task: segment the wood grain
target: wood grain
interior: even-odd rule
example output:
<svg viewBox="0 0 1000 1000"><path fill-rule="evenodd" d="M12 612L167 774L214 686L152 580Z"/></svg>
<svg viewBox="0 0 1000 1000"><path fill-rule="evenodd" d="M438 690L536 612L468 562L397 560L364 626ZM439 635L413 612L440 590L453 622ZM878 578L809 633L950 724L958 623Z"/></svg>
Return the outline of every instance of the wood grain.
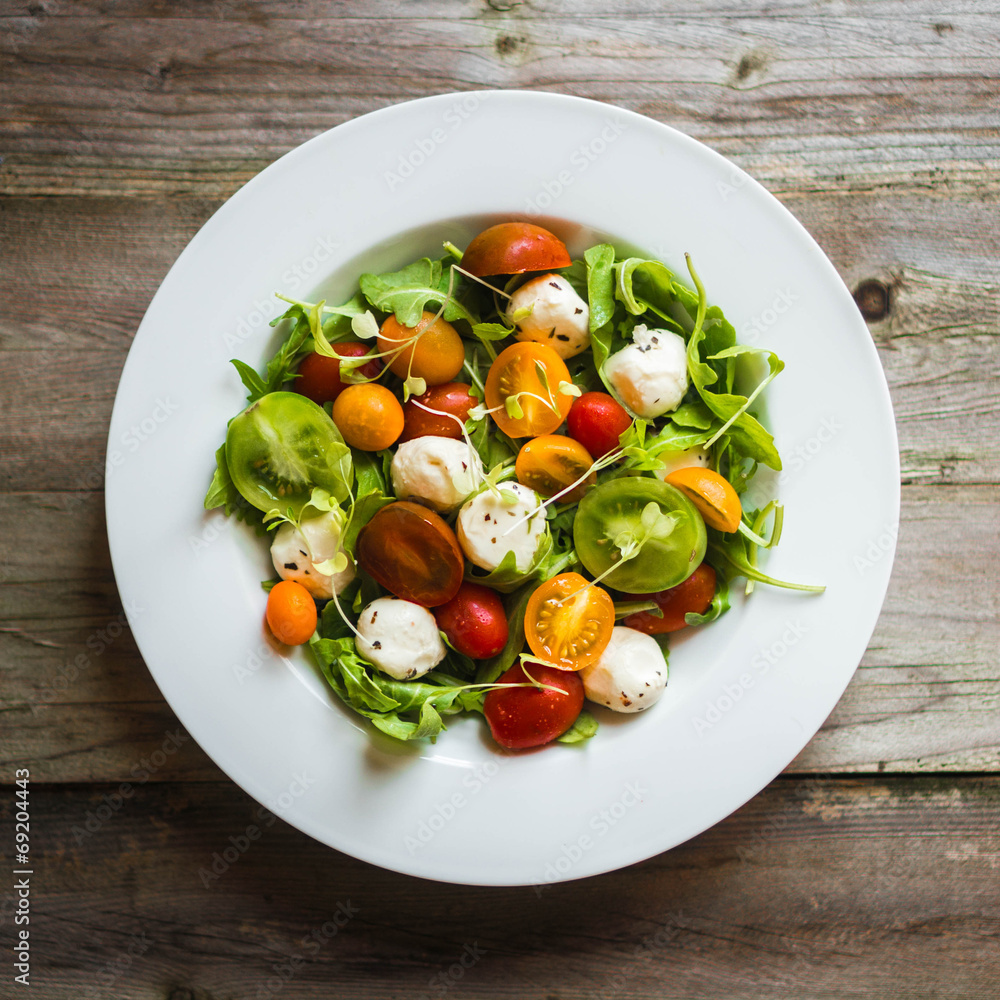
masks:
<svg viewBox="0 0 1000 1000"><path fill-rule="evenodd" d="M951 486L906 488L894 573L881 618L860 669L826 725L790 768L792 772L966 770L1000 771L1000 683L996 671L996 650L1000 645L995 567L1000 561L997 515L1000 488ZM119 780L126 777L137 758L177 724L162 701L128 633L114 584L104 533L102 494L96 493L0 494L0 520L10 528L0 550L7 578L1 589L0 648L4 665L3 702L7 709L0 744L0 761L32 761L35 781ZM156 780L216 780L219 771L194 747L174 757Z"/></svg>
<svg viewBox="0 0 1000 1000"><path fill-rule="evenodd" d="M780 780L721 824L675 850L621 872L554 886L479 889L428 882L377 869L322 846L268 815L232 785L135 785L129 798L116 798L117 786L38 788L33 794L33 867L44 884L33 915L32 942L39 956L35 974L47 1000L99 995L131 1000L253 998L287 977L287 995L299 998L441 996L471 998L652 997L697 1000L774 998L993 998L1000 971L1000 899L996 892L1000 850L1000 779L874 779ZM9 918L10 896L0 906Z"/></svg>
<svg viewBox="0 0 1000 1000"><path fill-rule="evenodd" d="M0 142L10 155L0 176L8 193L142 194L151 192L226 195L262 165L318 132L370 110L426 94L487 87L524 87L559 91L608 101L680 127L735 159L769 184L783 188L809 178L840 189L843 177L945 190L953 183L996 194L1000 144L996 134L1000 71L997 18L990 4L965 4L944 14L930 1L872 0L861 9L808 2L720 2L668 8L649 0L519 3L441 0L431 3L264 3L166 4L153 0L115 5L47 0L45 4L6 3L2 47L6 115Z"/></svg>

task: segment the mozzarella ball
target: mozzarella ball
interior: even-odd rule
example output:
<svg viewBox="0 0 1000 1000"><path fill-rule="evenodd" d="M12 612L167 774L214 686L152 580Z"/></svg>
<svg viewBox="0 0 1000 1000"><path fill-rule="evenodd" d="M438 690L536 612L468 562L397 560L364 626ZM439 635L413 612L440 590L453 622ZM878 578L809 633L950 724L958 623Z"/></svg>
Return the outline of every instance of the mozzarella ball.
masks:
<svg viewBox="0 0 1000 1000"><path fill-rule="evenodd" d="M356 642L357 652L385 673L398 680L407 680L424 675L439 663L446 656L446 648L442 640L433 614L425 607L394 597L378 598L366 606L361 613L357 626L361 636Z"/></svg>
<svg viewBox="0 0 1000 1000"><path fill-rule="evenodd" d="M300 530L286 522L277 530L271 546L271 556L275 568L282 580L292 580L304 586L316 599L330 599L335 591L338 595L353 579L356 572L348 556L348 567L331 577L318 571L316 565L334 557L337 553L340 539L342 514L335 510L302 521Z"/></svg>
<svg viewBox="0 0 1000 1000"><path fill-rule="evenodd" d="M642 324L633 329L633 342L608 358L604 365L603 372L627 407L640 419L653 419L679 407L688 387L686 346L682 337L672 331L662 330L649 330Z"/></svg>
<svg viewBox="0 0 1000 1000"><path fill-rule="evenodd" d="M696 467L707 467L709 463L709 453L704 447L697 446L683 451L666 451L658 453L656 457L664 464L664 468L655 470L655 474L659 479L664 480L673 472L683 468Z"/></svg>
<svg viewBox="0 0 1000 1000"><path fill-rule="evenodd" d="M488 571L496 570L509 550L514 552L518 572L526 572L533 562L540 543L547 530L547 523L544 511L519 524L508 534L504 534L508 527L540 507L541 501L536 492L516 482L503 482L497 488L504 493L514 494L513 503L489 490L485 490L467 502L460 511L457 522L457 535L460 546L468 559L477 566Z"/></svg>
<svg viewBox="0 0 1000 1000"><path fill-rule="evenodd" d="M610 643L597 661L580 672L587 699L622 713L634 713L646 709L660 698L667 684L667 666L657 641L649 635L627 627L617 626L613 629Z"/></svg>
<svg viewBox="0 0 1000 1000"><path fill-rule="evenodd" d="M393 489L398 499L412 498L422 500L439 512L449 511L460 505L479 484L482 478L482 465L478 454L463 440L431 435L416 438L399 445L391 464L391 474Z"/></svg>
<svg viewBox="0 0 1000 1000"><path fill-rule="evenodd" d="M529 280L512 294L506 314L517 325L517 340L544 343L551 347L565 360L583 352L590 344L589 319L589 307L564 277L554 274L547 274ZM529 314L515 320L513 315L525 308L532 310Z"/></svg>

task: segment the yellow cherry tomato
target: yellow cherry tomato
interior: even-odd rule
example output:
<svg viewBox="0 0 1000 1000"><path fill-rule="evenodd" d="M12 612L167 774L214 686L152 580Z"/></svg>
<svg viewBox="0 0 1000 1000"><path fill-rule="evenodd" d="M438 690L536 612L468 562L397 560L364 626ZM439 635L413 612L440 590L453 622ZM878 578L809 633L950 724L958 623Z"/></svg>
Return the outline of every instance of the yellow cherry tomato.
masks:
<svg viewBox="0 0 1000 1000"><path fill-rule="evenodd" d="M702 467L690 467L676 470L668 475L665 481L685 494L698 510L707 525L723 532L734 532L738 529L742 514L741 502L734 488L725 478L712 470Z"/></svg>
<svg viewBox="0 0 1000 1000"><path fill-rule="evenodd" d="M565 573L548 580L536 589L528 600L524 621L525 634L529 647L535 655L560 669L578 671L597 661L610 642L615 619L615 611L612 599L606 590L590 583L581 574Z"/></svg>
<svg viewBox="0 0 1000 1000"><path fill-rule="evenodd" d="M404 416L401 404L392 392L384 386L373 383L349 384L334 401L332 417L348 445L363 451L376 451L387 448L395 442L402 432L404 424Z"/></svg>
<svg viewBox="0 0 1000 1000"><path fill-rule="evenodd" d="M424 311L420 322L415 328L401 325L392 314L383 322L378 338L379 352L399 351L384 358L392 372L402 379L412 376L424 379L429 387L452 381L461 370L464 362L464 347L460 336L453 326L440 318L433 322L435 313Z"/></svg>
<svg viewBox="0 0 1000 1000"><path fill-rule="evenodd" d="M587 473L594 461L584 446L571 438L559 435L544 435L530 440L521 447L515 463L515 472L518 482L547 497L555 495L586 475L575 488L561 497L563 502L575 502L581 499L587 488L596 482L596 472Z"/></svg>
<svg viewBox="0 0 1000 1000"><path fill-rule="evenodd" d="M505 349L491 365L485 386L486 403L497 426L510 437L532 437L551 434L565 421L575 397L560 391L560 383L573 384L569 372L564 362L552 348L540 343L520 342Z"/></svg>

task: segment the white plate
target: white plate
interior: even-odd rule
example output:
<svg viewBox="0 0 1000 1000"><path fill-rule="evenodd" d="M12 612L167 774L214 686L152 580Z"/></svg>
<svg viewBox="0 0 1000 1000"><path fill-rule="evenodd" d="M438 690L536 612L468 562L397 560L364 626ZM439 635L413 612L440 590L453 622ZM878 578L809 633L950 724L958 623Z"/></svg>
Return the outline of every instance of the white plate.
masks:
<svg viewBox="0 0 1000 1000"><path fill-rule="evenodd" d="M795 757L833 709L866 649L890 575L899 506L898 456L889 396L872 339L832 265L797 221L757 183L700 143L652 120L601 103L544 93L499 91L435 96L369 114L316 137L261 172L214 215L179 257L149 307L124 368L110 427L106 504L111 549L118 585L137 642L158 685L188 731L231 778L288 822L328 845L386 868L444 881L478 884L542 884L616 869L673 847L713 825L753 796ZM286 657L270 649L263 631L260 580L271 574L266 547L246 529L200 508L227 420L243 407L244 393L229 358L262 363L277 341L266 321L279 312L272 291L343 300L363 270L389 270L439 248L445 237L461 245L488 223L518 216L551 225L577 254L601 237L657 255L683 275L683 252L690 251L713 303L721 304L743 340L776 349L788 366L768 390L769 419L787 466L779 487L786 509L784 538L765 565L777 577L829 585L821 597L762 587L718 622L674 641L669 688L657 708L632 718L600 711L601 732L582 748L557 745L519 756L497 754L479 718L456 719L435 745L396 745L339 704L302 651Z"/></svg>

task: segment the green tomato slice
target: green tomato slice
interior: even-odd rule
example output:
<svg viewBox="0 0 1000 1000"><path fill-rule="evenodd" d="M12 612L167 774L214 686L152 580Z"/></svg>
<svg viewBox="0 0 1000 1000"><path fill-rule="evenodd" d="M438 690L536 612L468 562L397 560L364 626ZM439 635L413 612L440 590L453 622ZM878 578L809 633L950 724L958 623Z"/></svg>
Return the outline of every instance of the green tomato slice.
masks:
<svg viewBox="0 0 1000 1000"><path fill-rule="evenodd" d="M347 499L353 479L351 453L340 432L324 409L305 396L292 392L274 392L262 397L229 422L226 441L226 459L233 483L249 503L265 512L277 509L284 515L289 507L297 517L316 487L326 490L340 503Z"/></svg>
<svg viewBox="0 0 1000 1000"><path fill-rule="evenodd" d="M674 587L686 580L704 559L707 537L704 521L694 505L676 488L651 477L624 477L606 482L589 491L581 501L574 522L573 535L576 552L587 571L596 578L618 563L622 564L602 578L602 583L628 594L654 593ZM662 514L671 518L674 526L665 537L649 537L642 541L638 554L624 561L619 543L631 537L641 539L645 536L643 514L651 502L655 503Z"/></svg>

